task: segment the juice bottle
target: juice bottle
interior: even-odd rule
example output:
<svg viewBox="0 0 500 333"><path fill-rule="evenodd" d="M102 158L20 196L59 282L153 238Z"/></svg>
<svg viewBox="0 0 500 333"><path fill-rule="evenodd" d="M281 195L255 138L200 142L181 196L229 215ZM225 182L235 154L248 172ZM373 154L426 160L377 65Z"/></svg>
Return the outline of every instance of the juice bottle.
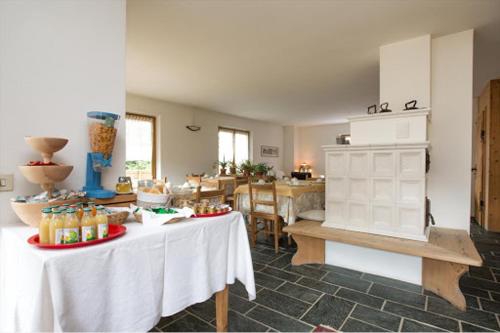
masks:
<svg viewBox="0 0 500 333"><path fill-rule="evenodd" d="M76 214L80 221L82 219L83 215L83 203L80 202L78 203L77 204Z"/></svg>
<svg viewBox="0 0 500 333"><path fill-rule="evenodd" d="M96 208L96 215L95 220L96 218L97 232L97 238L100 239L108 237L108 218L105 211L103 206L100 206Z"/></svg>
<svg viewBox="0 0 500 333"><path fill-rule="evenodd" d="M92 216L94 216L95 218L96 214L96 207L94 202L90 201L87 204L89 209L90 208L91 208L91 212Z"/></svg>
<svg viewBox="0 0 500 333"><path fill-rule="evenodd" d="M81 222L81 238L82 242L86 242L88 241L95 240L96 238L96 230L95 219L92 215L91 208L86 207L88 208L84 208L84 213Z"/></svg>
<svg viewBox="0 0 500 333"><path fill-rule="evenodd" d="M61 211L57 210L52 212L52 216L49 228L50 236L49 234L50 244L63 244L64 219L61 213Z"/></svg>
<svg viewBox="0 0 500 333"><path fill-rule="evenodd" d="M39 226L39 240L40 244L50 244L50 224L52 215L52 211L51 208L45 208L43 209L42 210L42 217Z"/></svg>
<svg viewBox="0 0 500 333"><path fill-rule="evenodd" d="M79 221L74 209L70 208L66 211L66 215L64 221L64 244L70 244L79 242Z"/></svg>

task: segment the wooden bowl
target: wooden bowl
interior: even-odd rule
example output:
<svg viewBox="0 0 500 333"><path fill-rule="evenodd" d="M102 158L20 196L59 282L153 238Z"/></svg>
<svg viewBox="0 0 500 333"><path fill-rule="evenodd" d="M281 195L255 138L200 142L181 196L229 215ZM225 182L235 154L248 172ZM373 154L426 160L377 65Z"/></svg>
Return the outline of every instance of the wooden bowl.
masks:
<svg viewBox="0 0 500 333"><path fill-rule="evenodd" d="M42 137L25 137L26 143L30 145L36 151L41 153L44 160L44 162L50 162L52 157L54 153L62 149L67 144L68 140L64 138Z"/></svg>
<svg viewBox="0 0 500 333"><path fill-rule="evenodd" d="M41 217L41 209L52 206L60 206L64 204L74 204L78 202L82 201L82 199L73 199L71 200L65 200L49 202L35 203L11 202L11 206L15 213L23 223L33 227L38 227Z"/></svg>
<svg viewBox="0 0 500 333"><path fill-rule="evenodd" d="M73 166L61 165L51 165L49 166L19 166L19 168L24 177L29 181L36 184L51 184L55 183L60 182L67 178L73 169Z"/></svg>

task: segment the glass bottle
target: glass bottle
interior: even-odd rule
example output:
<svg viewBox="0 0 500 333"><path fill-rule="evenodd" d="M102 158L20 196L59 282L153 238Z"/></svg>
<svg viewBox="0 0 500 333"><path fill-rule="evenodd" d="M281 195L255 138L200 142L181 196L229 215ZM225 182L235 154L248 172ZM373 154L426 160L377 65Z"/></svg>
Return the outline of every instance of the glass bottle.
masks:
<svg viewBox="0 0 500 333"><path fill-rule="evenodd" d="M41 210L42 214L42 216L41 220L39 224L39 243L42 244L50 244L50 225L52 216L52 212L51 208L45 208Z"/></svg>
<svg viewBox="0 0 500 333"><path fill-rule="evenodd" d="M100 239L108 237L108 218L106 214L105 210L103 206L100 206L96 208L96 218L97 234L97 238Z"/></svg>
<svg viewBox="0 0 500 333"><path fill-rule="evenodd" d="M96 239L96 230L95 219L92 215L92 213L91 208L87 207L88 208L84 208L84 211L82 219L80 225L81 223L81 241L84 242L91 241Z"/></svg>
<svg viewBox="0 0 500 333"><path fill-rule="evenodd" d="M76 215L75 209L71 208L67 209L66 214L64 221L64 244L71 244L79 242L79 221L77 216Z"/></svg>
<svg viewBox="0 0 500 333"><path fill-rule="evenodd" d="M52 212L52 216L49 228L50 236L49 234L50 244L54 245L63 244L64 219L61 213L61 211L57 210Z"/></svg>

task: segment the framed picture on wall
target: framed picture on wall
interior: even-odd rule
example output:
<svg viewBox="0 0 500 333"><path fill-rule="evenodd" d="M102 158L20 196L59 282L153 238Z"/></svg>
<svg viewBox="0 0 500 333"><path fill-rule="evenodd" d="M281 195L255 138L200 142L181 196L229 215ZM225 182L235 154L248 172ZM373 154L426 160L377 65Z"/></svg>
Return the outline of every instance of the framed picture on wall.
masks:
<svg viewBox="0 0 500 333"><path fill-rule="evenodd" d="M279 157L279 147L273 146L271 146L261 145L261 156L264 157Z"/></svg>

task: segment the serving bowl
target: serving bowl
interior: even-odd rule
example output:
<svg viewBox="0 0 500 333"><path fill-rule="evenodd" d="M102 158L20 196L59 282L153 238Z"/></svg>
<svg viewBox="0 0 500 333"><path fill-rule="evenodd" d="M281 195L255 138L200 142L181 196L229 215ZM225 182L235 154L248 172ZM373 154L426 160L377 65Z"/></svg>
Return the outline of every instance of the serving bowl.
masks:
<svg viewBox="0 0 500 333"><path fill-rule="evenodd" d="M67 144L68 140L64 138L46 137L33 137L29 136L25 138L26 143L32 147L32 148L38 152L40 152L43 158L44 162L50 162L54 153L62 149Z"/></svg>
<svg viewBox="0 0 500 333"><path fill-rule="evenodd" d="M15 202L11 202L11 206L13 210L20 220L24 223L30 226L34 227L38 227L41 217L41 209L52 206L60 206L66 204L74 204L81 201L81 199L72 199L70 200L64 200L48 202L33 203Z"/></svg>

